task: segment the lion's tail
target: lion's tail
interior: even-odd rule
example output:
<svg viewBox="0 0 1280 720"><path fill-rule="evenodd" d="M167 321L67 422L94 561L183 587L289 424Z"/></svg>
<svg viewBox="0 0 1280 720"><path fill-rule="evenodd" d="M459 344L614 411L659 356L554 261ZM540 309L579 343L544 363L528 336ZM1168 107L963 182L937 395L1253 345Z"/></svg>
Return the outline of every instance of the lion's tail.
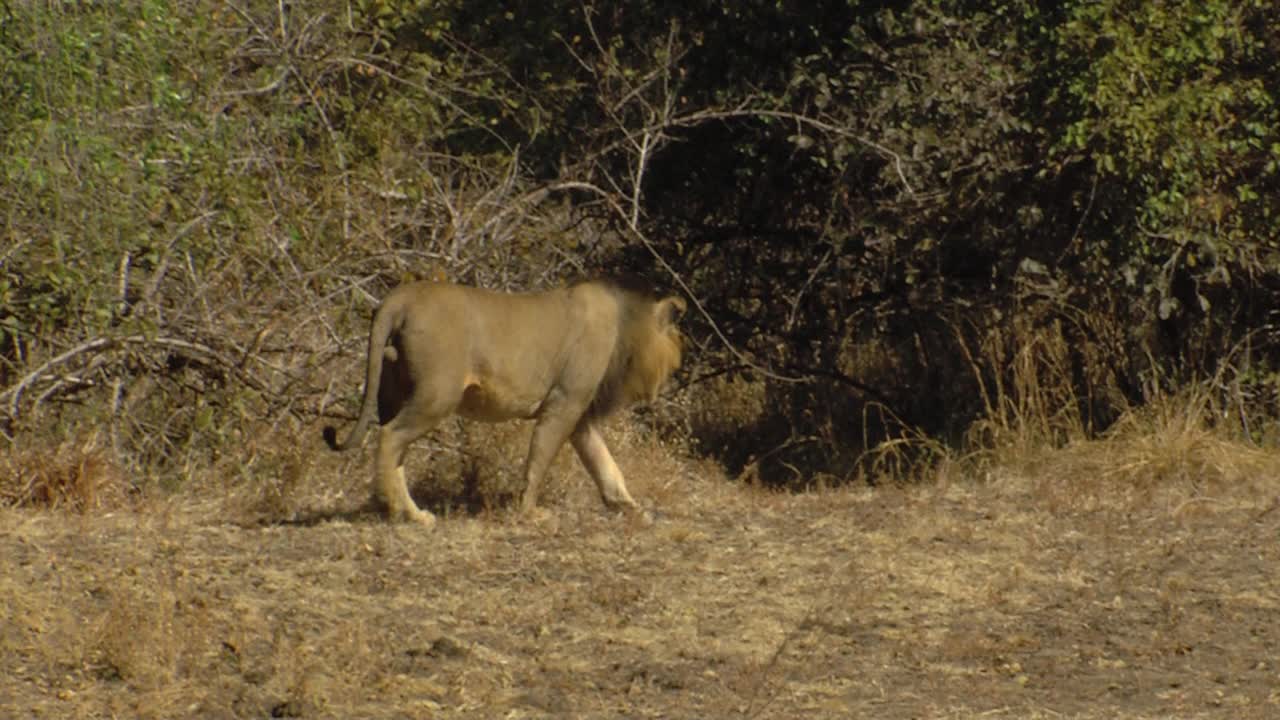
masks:
<svg viewBox="0 0 1280 720"><path fill-rule="evenodd" d="M400 304L395 298L388 298L376 312L372 321L368 344L365 389L360 413L356 424L343 442L338 442L336 429L330 425L323 428L322 434L329 447L335 451L345 451L355 446L361 442L377 411L377 404L383 361L383 352L392 333L398 330L403 320Z"/></svg>

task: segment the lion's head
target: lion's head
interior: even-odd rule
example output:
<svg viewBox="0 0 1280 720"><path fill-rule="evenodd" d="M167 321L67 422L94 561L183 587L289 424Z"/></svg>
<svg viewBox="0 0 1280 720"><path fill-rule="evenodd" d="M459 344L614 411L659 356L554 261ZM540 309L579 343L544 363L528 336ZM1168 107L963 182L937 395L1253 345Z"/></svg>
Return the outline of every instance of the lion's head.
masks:
<svg viewBox="0 0 1280 720"><path fill-rule="evenodd" d="M614 354L594 406L602 415L634 403L654 401L668 378L681 366L683 341L677 322L687 308L685 300L675 296L658 299L645 292L619 286L614 288L619 303L620 321Z"/></svg>

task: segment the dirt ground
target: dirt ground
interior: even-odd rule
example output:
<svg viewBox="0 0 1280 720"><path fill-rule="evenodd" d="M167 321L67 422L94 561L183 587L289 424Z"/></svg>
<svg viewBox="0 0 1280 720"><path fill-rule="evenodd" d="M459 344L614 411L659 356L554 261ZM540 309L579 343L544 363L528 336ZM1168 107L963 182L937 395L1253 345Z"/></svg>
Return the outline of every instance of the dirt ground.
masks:
<svg viewBox="0 0 1280 720"><path fill-rule="evenodd" d="M215 501L179 495L134 509L92 513L10 508L0 512L0 717L618 718L1280 718L1280 479L1262 479L1250 488L1085 492L1048 478L953 478L906 488L863 488L793 495L737 486L695 465L673 462L632 482L633 493L661 514L652 527L601 512L583 477L537 521L521 521L506 510L450 515L431 532L388 524L353 503L359 488L289 522L254 523L230 516Z"/></svg>

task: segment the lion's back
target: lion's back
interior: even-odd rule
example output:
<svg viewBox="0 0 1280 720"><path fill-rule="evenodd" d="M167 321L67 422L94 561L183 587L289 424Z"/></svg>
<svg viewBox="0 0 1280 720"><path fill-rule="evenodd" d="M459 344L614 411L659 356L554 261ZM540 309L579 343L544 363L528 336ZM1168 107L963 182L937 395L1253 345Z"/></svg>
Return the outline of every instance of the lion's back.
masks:
<svg viewBox="0 0 1280 720"><path fill-rule="evenodd" d="M392 340L401 350L415 383L437 379L439 374L462 375L470 414L487 417L510 415L527 416L531 406L540 404L554 386L571 396L593 393L607 368L617 332L616 301L600 288L583 285L537 293L506 293L446 283L422 282L399 287L386 298L387 311L401 316Z"/></svg>
<svg viewBox="0 0 1280 720"><path fill-rule="evenodd" d="M422 282L398 287L386 300L387 311L402 315L394 342L403 349L413 382L461 383L466 414L482 417L528 416L554 394L573 406L591 404L593 414L606 414L623 405L652 398L661 384L680 363L679 332L667 321L660 321L660 307L665 303L643 293L607 282L589 281L554 290L530 293L507 293L446 283Z"/></svg>

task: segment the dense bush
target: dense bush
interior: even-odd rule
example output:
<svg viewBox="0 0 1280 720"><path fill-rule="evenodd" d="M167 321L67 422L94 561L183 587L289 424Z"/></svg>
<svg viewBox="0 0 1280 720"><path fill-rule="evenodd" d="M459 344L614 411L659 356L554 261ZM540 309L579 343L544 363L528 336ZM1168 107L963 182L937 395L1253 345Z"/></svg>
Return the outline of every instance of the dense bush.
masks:
<svg viewBox="0 0 1280 720"><path fill-rule="evenodd" d="M1215 412L1259 440L1276 414L1277 241L1280 236L1280 47L1277 6L1264 1L1199 3L898 1L545 4L536 7L454 0L328 0L306 3L134 0L122 3L32 3L0 8L0 399L11 442L106 425L121 463L170 480L210 463L250 468L262 429L310 430L318 415L346 412L367 311L388 288L409 277L442 277L500 287L540 287L599 272L632 272L691 295L694 363L682 382L683 414L670 412L705 451L771 482L802 484L903 472L948 447L994 442L991 432L1035 412L1049 444L1104 431L1122 411L1195 382L1209 388ZM248 456L220 457L233 439Z"/></svg>

